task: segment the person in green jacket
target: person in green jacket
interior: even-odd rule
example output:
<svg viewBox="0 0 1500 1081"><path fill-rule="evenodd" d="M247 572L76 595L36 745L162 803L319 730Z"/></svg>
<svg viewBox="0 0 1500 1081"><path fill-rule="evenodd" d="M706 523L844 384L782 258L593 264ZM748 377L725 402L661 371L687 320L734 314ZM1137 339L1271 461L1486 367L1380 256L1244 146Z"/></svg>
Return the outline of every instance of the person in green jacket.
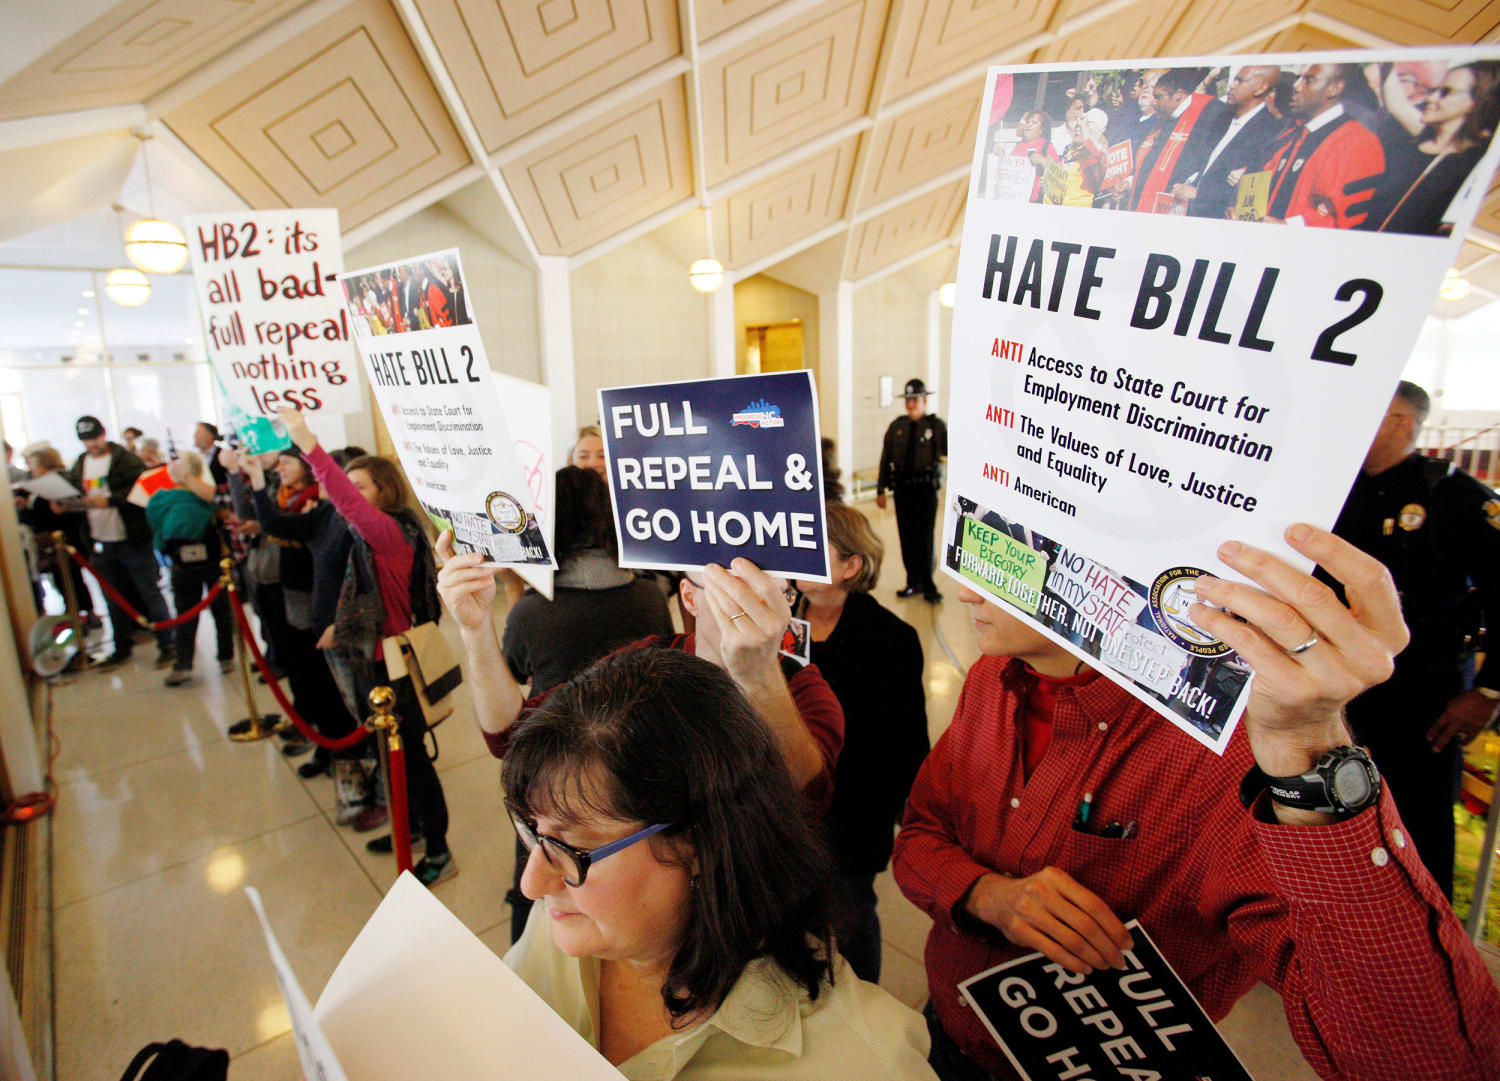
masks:
<svg viewBox="0 0 1500 1081"><path fill-rule="evenodd" d="M219 579L222 547L215 521L214 485L204 477L204 460L191 450L169 464L169 475L178 486L153 493L144 510L156 547L169 561L173 603L179 614L196 605ZM197 615L173 628L174 648L173 668L164 681L166 686L182 686L191 680L198 620ZM230 602L227 593L221 592L209 606L215 623L219 669L226 674L232 670L234 649Z"/></svg>

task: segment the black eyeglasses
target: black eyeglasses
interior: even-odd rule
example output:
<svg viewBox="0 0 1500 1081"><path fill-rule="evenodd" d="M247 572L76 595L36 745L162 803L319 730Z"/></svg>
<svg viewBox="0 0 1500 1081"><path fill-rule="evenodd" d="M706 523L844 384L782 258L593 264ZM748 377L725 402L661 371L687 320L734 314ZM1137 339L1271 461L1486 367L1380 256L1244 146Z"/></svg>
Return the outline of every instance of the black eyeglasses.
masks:
<svg viewBox="0 0 1500 1081"><path fill-rule="evenodd" d="M505 806L516 832L529 852L540 846L544 857L552 868L558 871L569 886L580 887L584 884L588 871L593 864L644 839L671 827L674 823L650 825L625 837L590 850L581 850L555 838L537 832L535 821L523 815L507 799Z"/></svg>

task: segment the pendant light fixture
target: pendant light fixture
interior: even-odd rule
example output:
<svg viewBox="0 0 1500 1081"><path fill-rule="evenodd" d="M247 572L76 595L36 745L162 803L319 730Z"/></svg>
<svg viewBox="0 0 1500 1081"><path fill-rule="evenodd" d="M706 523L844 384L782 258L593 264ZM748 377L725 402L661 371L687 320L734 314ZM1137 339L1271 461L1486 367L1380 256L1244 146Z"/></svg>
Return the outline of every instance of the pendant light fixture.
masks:
<svg viewBox="0 0 1500 1081"><path fill-rule="evenodd" d="M150 296L151 286L147 275L140 270L130 267L122 267L109 270L105 282L105 293L114 303L127 307L137 307L146 303ZM113 207L117 222L117 228L121 224L120 215L124 208L117 203Z"/></svg>
<svg viewBox="0 0 1500 1081"><path fill-rule="evenodd" d="M187 260L188 252L186 239L180 229L173 223L157 218L154 202L154 189L150 175L148 144L152 136L138 131L134 136L143 143L141 153L146 179L150 217L138 220L131 225L125 237L125 252L131 262L142 271L161 274L176 273Z"/></svg>

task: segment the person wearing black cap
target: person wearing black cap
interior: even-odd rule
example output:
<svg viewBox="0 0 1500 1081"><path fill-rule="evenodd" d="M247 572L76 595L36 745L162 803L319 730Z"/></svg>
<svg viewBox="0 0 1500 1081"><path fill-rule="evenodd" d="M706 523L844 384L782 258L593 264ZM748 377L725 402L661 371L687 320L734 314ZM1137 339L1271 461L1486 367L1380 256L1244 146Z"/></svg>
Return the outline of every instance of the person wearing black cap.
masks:
<svg viewBox="0 0 1500 1081"><path fill-rule="evenodd" d="M106 438L104 426L96 417L86 415L78 419L74 428L85 449L68 472L69 482L85 495L75 504L54 506L55 510L84 511L94 547L92 562L102 577L120 593L128 595L132 588L142 602L142 613L155 624L168 620L169 612L158 585L159 567L153 551L151 529L143 509L129 502L128 494L145 467L136 454ZM99 667L113 667L126 661L132 653L134 621L111 600L108 606L113 630L114 651ZM158 652L156 668L169 667L173 658L170 630L157 632Z"/></svg>
<svg viewBox="0 0 1500 1081"><path fill-rule="evenodd" d="M933 537L941 477L940 466L947 456L946 424L938 417L926 413L927 390L922 379L914 378L907 381L904 390L906 416L894 419L885 434L877 484L877 505L885 510L887 489L894 491L899 539L907 578L905 587L896 594L903 599L921 593L930 603L942 600L933 580Z"/></svg>

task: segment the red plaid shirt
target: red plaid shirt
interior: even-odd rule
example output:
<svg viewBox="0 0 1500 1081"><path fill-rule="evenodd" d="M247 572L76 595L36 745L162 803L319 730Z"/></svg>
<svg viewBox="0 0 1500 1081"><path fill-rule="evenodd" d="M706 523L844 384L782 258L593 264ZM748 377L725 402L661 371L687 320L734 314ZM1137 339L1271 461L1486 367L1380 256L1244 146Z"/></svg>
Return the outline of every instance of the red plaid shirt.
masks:
<svg viewBox="0 0 1500 1081"><path fill-rule="evenodd" d="M970 671L952 723L917 775L893 858L895 878L906 896L935 919L924 953L931 997L946 1030L972 1059L1001 1078L1016 1076L973 1012L959 1003L958 982L1022 953L997 933L979 938L974 921L955 919L955 906L980 876L993 871L1020 878L1054 864L1101 897L1122 921L1138 917L1211 1017L1217 1021L1259 979L1282 993L1293 1036L1310 1063L1323 1077L1395 1081L1500 1078L1500 993L1404 833L1388 791L1377 806L1339 824L1302 828L1268 822L1263 804L1246 812L1237 800L1238 784L1253 760L1241 732L1220 759L1105 679L1059 691L1050 746L1028 781L1024 776L1016 716L1036 677L1019 661L985 657ZM1084 792L1092 792L1091 824L1136 823L1129 839L1105 838L1070 828Z"/></svg>

